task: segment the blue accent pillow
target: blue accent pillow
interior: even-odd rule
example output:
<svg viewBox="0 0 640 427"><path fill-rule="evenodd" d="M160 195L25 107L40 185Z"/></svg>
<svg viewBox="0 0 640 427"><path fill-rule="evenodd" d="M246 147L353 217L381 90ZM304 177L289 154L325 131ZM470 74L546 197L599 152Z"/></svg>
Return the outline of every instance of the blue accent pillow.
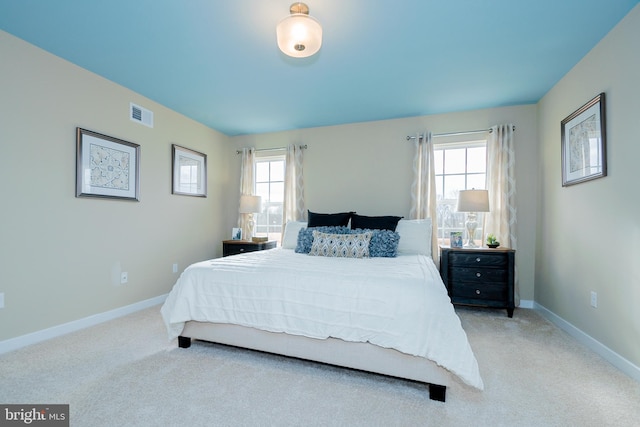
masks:
<svg viewBox="0 0 640 427"><path fill-rule="evenodd" d="M329 234L351 234L352 231L347 227L343 226L318 226L320 227L304 228L300 229L298 233L297 244L295 250L296 253L304 253L308 254L311 250L313 243L313 230L318 231Z"/></svg>
<svg viewBox="0 0 640 427"><path fill-rule="evenodd" d="M357 229L352 231L352 233L362 233L366 231L372 231L372 236L369 245L369 257L396 257L400 236L398 232L387 230L380 230L376 229L372 230L368 229Z"/></svg>

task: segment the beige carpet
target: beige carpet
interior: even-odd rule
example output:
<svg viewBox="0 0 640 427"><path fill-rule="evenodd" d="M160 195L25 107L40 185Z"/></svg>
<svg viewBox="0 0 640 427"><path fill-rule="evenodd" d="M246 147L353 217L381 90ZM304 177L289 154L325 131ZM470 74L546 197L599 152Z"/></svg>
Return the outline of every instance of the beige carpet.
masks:
<svg viewBox="0 0 640 427"><path fill-rule="evenodd" d="M447 403L430 401L425 386L411 382L266 354L195 341L190 349L179 349L175 342L167 342L158 306L101 325L0 356L0 403L69 403L72 426L280 426L293 425L316 426L415 426L632 426L640 424L640 384L629 378L531 310L517 310L512 320L503 311L457 309L478 360L486 389L481 393L456 382L447 389Z"/></svg>

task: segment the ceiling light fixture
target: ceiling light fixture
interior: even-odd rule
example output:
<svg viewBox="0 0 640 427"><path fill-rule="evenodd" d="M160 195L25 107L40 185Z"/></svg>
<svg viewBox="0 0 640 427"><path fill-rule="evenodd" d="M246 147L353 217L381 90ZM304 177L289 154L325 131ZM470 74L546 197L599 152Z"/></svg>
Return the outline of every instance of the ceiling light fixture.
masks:
<svg viewBox="0 0 640 427"><path fill-rule="evenodd" d="M309 8L305 3L298 2L291 4L290 11L290 15L280 21L276 28L278 46L282 52L291 57L302 58L312 56L320 49L322 42L322 28L320 24L316 19L309 15Z"/></svg>

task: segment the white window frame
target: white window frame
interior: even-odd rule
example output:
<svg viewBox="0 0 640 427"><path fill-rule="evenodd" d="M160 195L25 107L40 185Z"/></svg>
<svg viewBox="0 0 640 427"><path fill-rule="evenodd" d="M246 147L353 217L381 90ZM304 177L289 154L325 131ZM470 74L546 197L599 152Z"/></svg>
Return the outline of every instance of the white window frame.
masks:
<svg viewBox="0 0 640 427"><path fill-rule="evenodd" d="M457 142L455 137L448 137L443 141L434 140L434 154L438 151L456 149L465 149L465 165L464 172L448 174L443 170L439 172L436 164L436 187L440 186L443 188L436 188L437 200L437 218L438 240L439 244L446 246L450 245L450 232L455 231L466 233L465 228L466 214L455 210L457 202L457 191L455 195L448 195L444 194L445 182L445 176L464 176L464 187L459 190L473 189L487 189L487 184L486 180L487 164L486 152L487 144L487 138L475 136L473 139L459 140ZM484 166L484 172L469 172L469 159L467 150L471 148L477 148L480 147L485 147ZM483 220L483 213L478 212L478 222L479 226L476 232L476 242L479 235L481 241L484 232L482 228ZM473 184L469 184L469 176L474 176L484 175L483 183L479 183L476 179ZM446 163L446 153L445 155L443 167Z"/></svg>
<svg viewBox="0 0 640 427"><path fill-rule="evenodd" d="M262 212L254 215L255 219L255 228L254 232L255 236L267 237L270 240L275 240L279 243L283 232L282 227L282 219L284 195L284 177L286 165L285 160L285 154L274 154L272 153L261 155L258 151L254 160L254 187L256 190L256 195L262 196ZM257 174L258 163L272 162L281 160L283 164L283 173L282 180L271 180L271 173L269 173L269 181L258 181L258 172ZM266 195L258 191L258 184L269 184L269 193L272 189L272 183L282 183L282 193L280 202L270 200L270 195ZM270 217L275 216L275 220Z"/></svg>

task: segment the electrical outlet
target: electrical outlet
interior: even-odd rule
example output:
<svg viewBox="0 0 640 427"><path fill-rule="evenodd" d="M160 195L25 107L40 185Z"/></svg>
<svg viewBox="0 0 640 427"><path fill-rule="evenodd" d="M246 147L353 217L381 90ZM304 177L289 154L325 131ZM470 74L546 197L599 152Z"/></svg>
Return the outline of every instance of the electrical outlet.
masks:
<svg viewBox="0 0 640 427"><path fill-rule="evenodd" d="M593 291L591 291L591 301L590 303L593 308L597 308L597 292Z"/></svg>
<svg viewBox="0 0 640 427"><path fill-rule="evenodd" d="M172 267L172 271L173 273L177 273L178 271L178 264L176 263L174 263Z"/></svg>
<svg viewBox="0 0 640 427"><path fill-rule="evenodd" d="M122 272L121 275L121 284L126 284L128 281L128 273L126 272Z"/></svg>
<svg viewBox="0 0 640 427"><path fill-rule="evenodd" d="M0 293L0 309L4 308L5 304L4 293Z"/></svg>

